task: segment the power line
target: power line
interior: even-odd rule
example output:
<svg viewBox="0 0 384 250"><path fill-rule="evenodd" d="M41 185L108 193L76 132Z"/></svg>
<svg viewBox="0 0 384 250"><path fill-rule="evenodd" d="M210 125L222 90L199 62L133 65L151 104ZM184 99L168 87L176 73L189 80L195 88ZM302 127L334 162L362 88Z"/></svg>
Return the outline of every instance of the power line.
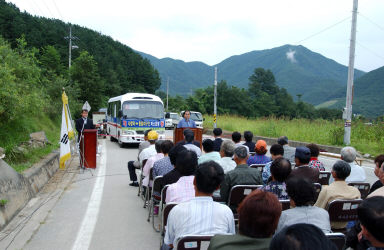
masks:
<svg viewBox="0 0 384 250"><path fill-rule="evenodd" d="M40 14L40 16L46 16L45 13L35 1L36 0L32 0L34 4L38 10Z"/></svg>
<svg viewBox="0 0 384 250"><path fill-rule="evenodd" d="M56 0L52 0L52 1L54 4L55 8L57 11L62 20L63 22L64 20L64 19L58 7L57 6L56 2L54 1Z"/></svg>
<svg viewBox="0 0 384 250"><path fill-rule="evenodd" d="M46 4L44 0L42 0L43 4L44 4L48 11L51 16L51 18L54 18L54 16L47 4Z"/></svg>
<svg viewBox="0 0 384 250"><path fill-rule="evenodd" d="M369 18L360 13L358 13L359 15L367 20L371 23L376 26L383 31L384 31L384 27L376 23Z"/></svg>
<svg viewBox="0 0 384 250"><path fill-rule="evenodd" d="M366 47L360 43L356 41L357 44L361 47L372 53L374 55L383 60L384 60L384 56L382 56L378 54L374 51L370 49L367 47Z"/></svg>
<svg viewBox="0 0 384 250"><path fill-rule="evenodd" d="M313 34L295 43L298 44L302 43L302 42L307 40L324 32L342 23L347 20L351 19L351 17L347 17L343 19L342 20L327 27L321 30L320 31Z"/></svg>

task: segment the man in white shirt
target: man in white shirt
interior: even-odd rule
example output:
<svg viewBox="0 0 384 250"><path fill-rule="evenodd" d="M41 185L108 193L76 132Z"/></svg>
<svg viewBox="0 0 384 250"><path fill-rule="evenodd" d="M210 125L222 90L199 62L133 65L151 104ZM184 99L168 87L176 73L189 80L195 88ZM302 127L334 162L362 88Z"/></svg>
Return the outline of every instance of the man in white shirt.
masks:
<svg viewBox="0 0 384 250"><path fill-rule="evenodd" d="M161 145L163 141L159 140L155 142L155 145L156 155L153 156L148 159L143 168L143 176L145 177L143 180L143 186L150 187L152 187L152 181L150 181L151 177L150 175L151 171L152 168L155 162L163 158L164 158L164 154L161 151Z"/></svg>
<svg viewBox="0 0 384 250"><path fill-rule="evenodd" d="M341 159L348 163L350 165L351 169L350 175L344 180L348 183L355 182L365 182L366 178L366 175L364 169L360 166L355 163L354 162L356 158L357 153L355 149L352 147L343 147L340 153L341 155Z"/></svg>
<svg viewBox="0 0 384 250"><path fill-rule="evenodd" d="M185 235L204 235L227 234L235 234L235 226L233 214L228 206L212 201L212 193L219 188L220 184L224 178L224 173L222 168L214 161L210 161L199 165L195 173L194 185L195 191L195 198L191 199L190 201L181 203L174 207L171 211L168 218L167 228L162 249L167 249L167 247L173 247L179 238Z"/></svg>
<svg viewBox="0 0 384 250"><path fill-rule="evenodd" d="M205 153L200 156L198 160L198 164L200 164L204 162L212 160L217 162L218 161L221 159L219 152L213 150L214 148L214 142L210 139L205 139L202 144L203 145L203 149Z"/></svg>
<svg viewBox="0 0 384 250"><path fill-rule="evenodd" d="M219 164L223 169L225 174L230 171L236 168L236 163L232 158L234 154L235 148L235 144L230 140L224 140L220 148L220 155L222 158L218 161L217 161Z"/></svg>
<svg viewBox="0 0 384 250"><path fill-rule="evenodd" d="M143 161L148 159L153 156L157 154L155 147L155 143L158 138L158 134L157 132L152 130L153 131L149 131L147 137L150 144L149 146L142 150L138 157L140 167L141 166L143 166ZM130 176L132 183L128 185L138 187L139 185L137 181L137 177L135 171L135 167L133 162L129 162L128 165L128 169L130 173Z"/></svg>
<svg viewBox="0 0 384 250"><path fill-rule="evenodd" d="M201 149L195 145L194 146L193 140L194 142L194 132L190 130L186 130L184 135L185 137L185 142L186 142L183 146L187 149L195 152L198 157L200 157L202 152L201 153Z"/></svg>

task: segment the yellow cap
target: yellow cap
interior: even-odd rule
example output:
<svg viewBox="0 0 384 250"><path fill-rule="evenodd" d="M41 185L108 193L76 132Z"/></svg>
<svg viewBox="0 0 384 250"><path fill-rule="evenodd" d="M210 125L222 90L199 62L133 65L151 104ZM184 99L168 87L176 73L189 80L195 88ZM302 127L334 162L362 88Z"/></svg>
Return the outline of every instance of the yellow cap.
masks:
<svg viewBox="0 0 384 250"><path fill-rule="evenodd" d="M158 138L158 133L157 132L152 130L152 132L151 130L148 134L148 140L157 140Z"/></svg>

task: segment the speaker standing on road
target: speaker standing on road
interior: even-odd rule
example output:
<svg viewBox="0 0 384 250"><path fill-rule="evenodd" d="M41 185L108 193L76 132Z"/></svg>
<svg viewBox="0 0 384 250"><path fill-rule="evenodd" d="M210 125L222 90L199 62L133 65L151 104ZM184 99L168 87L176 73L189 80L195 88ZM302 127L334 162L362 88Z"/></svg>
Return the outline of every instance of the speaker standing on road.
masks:
<svg viewBox="0 0 384 250"><path fill-rule="evenodd" d="M84 109L83 109L81 114L82 116L82 117L76 120L76 129L78 132L78 142L80 142L80 139L84 129L94 129L95 127L92 120L88 118L88 110Z"/></svg>
<svg viewBox="0 0 384 250"><path fill-rule="evenodd" d="M177 128L185 128L187 127L196 128L196 126L195 122L191 119L190 118L191 114L189 110L186 110L183 114L183 119L179 121L178 126L177 124Z"/></svg>

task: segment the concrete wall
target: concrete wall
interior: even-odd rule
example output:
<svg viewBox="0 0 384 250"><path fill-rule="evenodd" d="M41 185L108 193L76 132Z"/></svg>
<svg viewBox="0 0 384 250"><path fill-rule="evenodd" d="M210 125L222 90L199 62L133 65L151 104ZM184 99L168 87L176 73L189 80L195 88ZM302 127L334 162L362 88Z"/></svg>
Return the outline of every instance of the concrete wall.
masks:
<svg viewBox="0 0 384 250"><path fill-rule="evenodd" d="M5 206L0 206L0 230L4 228L7 223L27 204L30 199L34 197L44 186L50 179L59 167L59 152L54 152L44 158L44 160L27 170L22 174L18 173L4 161L0 159L0 200L6 200L8 201Z"/></svg>
<svg viewBox="0 0 384 250"><path fill-rule="evenodd" d="M340 152L342 148L340 147L335 146L323 145L317 144L321 150L322 151L329 152L337 154L340 154ZM269 145L276 144L278 138L274 138L258 136L254 136L253 139L254 143L258 140L264 140ZM289 140L289 145L293 147L305 146L311 142L302 142ZM225 138L231 139L232 132L228 131L223 131L223 133L222 137ZM208 129L204 131L206 134L213 135L213 131L212 129Z"/></svg>

